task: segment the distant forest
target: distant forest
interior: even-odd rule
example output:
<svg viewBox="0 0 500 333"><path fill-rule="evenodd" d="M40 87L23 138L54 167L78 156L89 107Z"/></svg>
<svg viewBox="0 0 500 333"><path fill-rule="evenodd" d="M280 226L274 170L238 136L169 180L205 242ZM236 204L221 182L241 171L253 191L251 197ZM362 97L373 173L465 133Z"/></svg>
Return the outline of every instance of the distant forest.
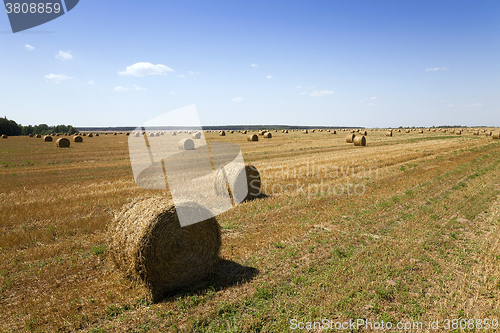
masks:
<svg viewBox="0 0 500 333"><path fill-rule="evenodd" d="M5 117L0 119L0 135L4 134L10 136L14 136L34 134L42 134L42 135L54 133L67 133L74 134L79 132L77 129L70 125L65 125L49 126L45 124L24 126L17 124L14 120L10 120Z"/></svg>

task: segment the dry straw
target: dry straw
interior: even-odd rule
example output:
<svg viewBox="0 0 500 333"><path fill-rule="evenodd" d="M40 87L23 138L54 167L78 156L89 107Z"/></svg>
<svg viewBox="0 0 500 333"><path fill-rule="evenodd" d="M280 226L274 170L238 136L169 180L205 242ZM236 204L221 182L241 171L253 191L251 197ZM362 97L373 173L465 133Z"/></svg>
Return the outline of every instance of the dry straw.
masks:
<svg viewBox="0 0 500 333"><path fill-rule="evenodd" d="M354 145L357 146L366 146L366 140L365 136L356 136L353 141Z"/></svg>
<svg viewBox="0 0 500 333"><path fill-rule="evenodd" d="M263 137L266 138L272 138L272 136L271 132L267 132L263 134Z"/></svg>
<svg viewBox="0 0 500 333"><path fill-rule="evenodd" d="M210 212L199 204L191 202L180 203L176 206L170 201L163 198L150 198L148 199L137 199L124 207L122 211L116 217L110 228L110 254L115 265L129 278L142 281L149 292L150 296L155 302L161 300L165 293L195 284L213 272L218 259L221 242L220 228L215 217L181 228L177 214L177 210L182 209L184 215L188 215L196 218L200 216L211 216Z"/></svg>
<svg viewBox="0 0 500 333"><path fill-rule="evenodd" d="M221 136L226 136L226 135L225 131L220 131L219 134Z"/></svg>
<svg viewBox="0 0 500 333"><path fill-rule="evenodd" d="M227 195L227 188L226 183L230 189L236 189L235 193L231 193L235 202L240 202L254 199L259 197L262 195L261 188L261 179L258 170L252 165L246 165L244 168L239 165L227 164L222 171L222 169L217 170L216 180L214 183L215 190L218 195ZM247 194L241 194L242 185L246 181Z"/></svg>
<svg viewBox="0 0 500 333"><path fill-rule="evenodd" d="M59 138L56 142L56 146L59 148L66 148L70 147L70 140L66 138Z"/></svg>
<svg viewBox="0 0 500 333"><path fill-rule="evenodd" d="M42 137L39 133L38 135L37 133L36 138L41 138Z"/></svg>
<svg viewBox="0 0 500 333"><path fill-rule="evenodd" d="M93 137L93 135L94 134L90 133L88 135L89 139L91 137Z"/></svg>
<svg viewBox="0 0 500 333"><path fill-rule="evenodd" d="M346 136L346 143L353 143L354 137L355 139L355 134L352 133Z"/></svg>
<svg viewBox="0 0 500 333"><path fill-rule="evenodd" d="M83 137L81 136L74 136L73 140L75 141L73 142L83 142Z"/></svg>
<svg viewBox="0 0 500 333"><path fill-rule="evenodd" d="M254 134L252 134L248 136L247 140L250 141L258 141L258 135Z"/></svg>
<svg viewBox="0 0 500 333"><path fill-rule="evenodd" d="M359 134L365 136L367 136L367 131L366 130L364 131L360 131Z"/></svg>
<svg viewBox="0 0 500 333"><path fill-rule="evenodd" d="M7 139L8 137L8 136L4 134L0 137L2 137L2 139Z"/></svg>
<svg viewBox="0 0 500 333"><path fill-rule="evenodd" d="M307 130L303 130L304 135L305 134L308 134L308 130L306 129Z"/></svg>
<svg viewBox="0 0 500 333"><path fill-rule="evenodd" d="M44 136L44 141L47 142L52 142L53 140L52 136L48 135Z"/></svg>
<svg viewBox="0 0 500 333"><path fill-rule="evenodd" d="M492 137L494 138L492 139L500 139L500 132L495 132L497 133L493 133Z"/></svg>
<svg viewBox="0 0 500 333"><path fill-rule="evenodd" d="M193 134L193 139L201 139L201 132L197 132Z"/></svg>
<svg viewBox="0 0 500 333"><path fill-rule="evenodd" d="M408 129L407 128L405 132L407 133L410 133L410 130Z"/></svg>
<svg viewBox="0 0 500 333"><path fill-rule="evenodd" d="M32 134L27 135L30 137L34 137L34 135Z"/></svg>
<svg viewBox="0 0 500 333"><path fill-rule="evenodd" d="M392 133L393 135L392 131L387 131L386 134L387 137L392 137Z"/></svg>
<svg viewBox="0 0 500 333"><path fill-rule="evenodd" d="M189 139L182 139L178 144L178 148L181 150L193 150L194 148L194 144L193 140Z"/></svg>

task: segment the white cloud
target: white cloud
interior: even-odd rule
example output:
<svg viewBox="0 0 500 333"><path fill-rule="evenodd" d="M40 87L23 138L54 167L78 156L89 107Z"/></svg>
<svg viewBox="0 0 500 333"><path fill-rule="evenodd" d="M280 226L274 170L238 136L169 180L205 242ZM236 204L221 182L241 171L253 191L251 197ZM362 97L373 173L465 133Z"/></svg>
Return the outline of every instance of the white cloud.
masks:
<svg viewBox="0 0 500 333"><path fill-rule="evenodd" d="M367 106L374 106L377 104L373 103L373 102L377 100L377 97L374 96L370 98L364 98L358 102L365 104L363 105Z"/></svg>
<svg viewBox="0 0 500 333"><path fill-rule="evenodd" d="M201 73L198 72L188 71L188 74L191 76L199 75Z"/></svg>
<svg viewBox="0 0 500 333"><path fill-rule="evenodd" d="M297 89L301 89L303 87L299 86L296 86Z"/></svg>
<svg viewBox="0 0 500 333"><path fill-rule="evenodd" d="M139 62L127 67L125 71L119 71L118 74L121 75L129 75L142 77L148 75L167 75L168 72L174 72L174 70L164 65L160 64L155 65L148 62Z"/></svg>
<svg viewBox="0 0 500 333"><path fill-rule="evenodd" d="M58 55L57 53L55 57L55 58L63 61L67 60L71 60L73 58L73 54L72 56L71 51L59 51Z"/></svg>
<svg viewBox="0 0 500 333"><path fill-rule="evenodd" d="M87 84L91 85L96 83L92 80L88 80L87 83Z"/></svg>
<svg viewBox="0 0 500 333"><path fill-rule="evenodd" d="M370 99L374 101L377 100L377 97L371 97Z"/></svg>
<svg viewBox="0 0 500 333"><path fill-rule="evenodd" d="M259 65L254 63L253 62L250 66L255 68L259 68Z"/></svg>
<svg viewBox="0 0 500 333"><path fill-rule="evenodd" d="M300 95L306 95L308 93L304 91L305 92L301 92Z"/></svg>
<svg viewBox="0 0 500 333"><path fill-rule="evenodd" d="M450 104L446 106L448 107L456 107L463 108L474 107L478 107L482 106L482 103L476 103L474 104L470 104L460 105Z"/></svg>
<svg viewBox="0 0 500 333"><path fill-rule="evenodd" d="M50 73L52 74L46 75L45 74L44 78L53 82L54 83L59 83L65 80L71 79L72 77L62 74L54 74Z"/></svg>
<svg viewBox="0 0 500 333"><path fill-rule="evenodd" d="M331 95L335 93L332 91L324 90L322 91L314 91L309 95L313 97L318 97L322 96Z"/></svg>
<svg viewBox="0 0 500 333"><path fill-rule="evenodd" d="M148 89L144 88L143 88L139 86L135 85L134 84L133 88L129 88L118 86L114 88L114 91L118 92L129 91L144 91Z"/></svg>
<svg viewBox="0 0 500 333"><path fill-rule="evenodd" d="M243 100L242 97L237 97L230 100L233 102L239 102Z"/></svg>
<svg viewBox="0 0 500 333"><path fill-rule="evenodd" d="M176 76L180 78L185 78L185 75L181 74L180 74Z"/></svg>
<svg viewBox="0 0 500 333"><path fill-rule="evenodd" d="M34 50L32 49L36 49L34 47L28 44L25 44L25 48L29 51Z"/></svg>
<svg viewBox="0 0 500 333"><path fill-rule="evenodd" d="M274 77L271 75L266 76L267 79L271 79Z"/></svg>
<svg viewBox="0 0 500 333"><path fill-rule="evenodd" d="M443 70L443 71L448 69L450 67L437 67L435 68L428 68L424 70L427 71L436 71Z"/></svg>

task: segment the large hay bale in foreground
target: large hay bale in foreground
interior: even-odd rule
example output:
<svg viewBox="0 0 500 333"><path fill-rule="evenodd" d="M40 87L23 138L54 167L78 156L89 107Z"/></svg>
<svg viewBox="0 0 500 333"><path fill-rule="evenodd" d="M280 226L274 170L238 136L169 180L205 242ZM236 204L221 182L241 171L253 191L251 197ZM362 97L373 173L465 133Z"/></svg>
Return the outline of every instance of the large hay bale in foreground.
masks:
<svg viewBox="0 0 500 333"><path fill-rule="evenodd" d="M188 214L194 218L211 215L207 209L196 203L190 202L183 203L176 206L168 199L157 198L137 199L124 207L122 211L116 217L110 228L110 252L113 262L129 278L142 281L149 292L153 301L159 301L165 293L197 283L208 275L213 272L217 261L221 242L220 228L215 217L181 228L176 210L182 209L183 215Z"/></svg>
<svg viewBox="0 0 500 333"><path fill-rule="evenodd" d="M353 143L354 137L355 139L355 134L352 133L346 136L346 143Z"/></svg>
<svg viewBox="0 0 500 333"><path fill-rule="evenodd" d="M81 136L74 136L73 140L75 141L73 142L83 142L83 137Z"/></svg>
<svg viewBox="0 0 500 333"><path fill-rule="evenodd" d="M47 142L52 142L53 140L52 136L48 135L44 136L44 141Z"/></svg>
<svg viewBox="0 0 500 333"><path fill-rule="evenodd" d="M178 144L178 148L181 150L193 150L194 148L194 144L193 140L189 139L181 139Z"/></svg>
<svg viewBox="0 0 500 333"><path fill-rule="evenodd" d="M500 132L496 132L498 133L493 133L492 137L494 138L492 139L500 139Z"/></svg>
<svg viewBox="0 0 500 333"><path fill-rule="evenodd" d="M59 138L56 142L56 146L59 148L65 148L70 147L70 140L66 138Z"/></svg>
<svg viewBox="0 0 500 333"><path fill-rule="evenodd" d="M365 136L356 136L353 141L354 145L357 146L366 146L366 140Z"/></svg>
<svg viewBox="0 0 500 333"><path fill-rule="evenodd" d="M214 183L215 192L219 195L227 195L227 185L232 190L236 189L235 193L231 193L235 202L241 202L257 198L262 195L261 188L261 179L258 170L252 165L247 165L243 168L239 165L234 167L230 164L224 167L224 172L221 172L221 169L217 170L218 174ZM242 193L246 187L246 193Z"/></svg>
<svg viewBox="0 0 500 333"><path fill-rule="evenodd" d="M258 135L256 134L252 134L248 136L247 140L250 141L258 141Z"/></svg>

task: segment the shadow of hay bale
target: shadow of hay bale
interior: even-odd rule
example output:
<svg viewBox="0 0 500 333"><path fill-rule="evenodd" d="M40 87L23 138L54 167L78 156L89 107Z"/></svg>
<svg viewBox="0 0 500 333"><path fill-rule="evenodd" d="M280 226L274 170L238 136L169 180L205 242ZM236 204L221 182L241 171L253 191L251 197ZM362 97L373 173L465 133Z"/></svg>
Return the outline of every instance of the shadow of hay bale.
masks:
<svg viewBox="0 0 500 333"><path fill-rule="evenodd" d="M220 259L216 264L214 268L214 272L209 276L195 285L189 287L182 288L164 293L161 298L158 298L157 302L168 302L173 301L177 298L183 296L201 295L205 294L208 290L217 291L223 290L229 287L241 284L247 283L256 277L260 273L259 270L253 267L245 266L233 261L224 259Z"/></svg>

